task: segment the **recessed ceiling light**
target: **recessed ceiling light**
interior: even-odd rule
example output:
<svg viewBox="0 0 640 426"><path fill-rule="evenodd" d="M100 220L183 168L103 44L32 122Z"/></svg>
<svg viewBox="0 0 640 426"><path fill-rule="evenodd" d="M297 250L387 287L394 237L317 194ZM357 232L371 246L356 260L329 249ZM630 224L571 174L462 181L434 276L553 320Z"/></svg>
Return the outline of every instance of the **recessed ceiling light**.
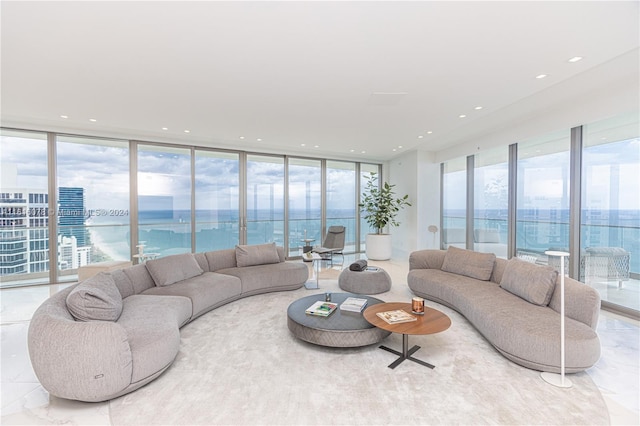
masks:
<svg viewBox="0 0 640 426"><path fill-rule="evenodd" d="M92 118L90 118L89 121L93 122L97 122L97 120Z"/></svg>
<svg viewBox="0 0 640 426"><path fill-rule="evenodd" d="M243 140L246 138L244 136L240 136L239 139Z"/></svg>
<svg viewBox="0 0 640 426"><path fill-rule="evenodd" d="M419 135L418 138L421 139L423 138L423 135Z"/></svg>
<svg viewBox="0 0 640 426"><path fill-rule="evenodd" d="M434 132L430 131L427 131L427 134L431 134Z"/></svg>
<svg viewBox="0 0 640 426"><path fill-rule="evenodd" d="M573 63L574 63L579 61L583 59L583 58L579 56L576 56L571 58L567 61Z"/></svg>
<svg viewBox="0 0 640 426"><path fill-rule="evenodd" d="M484 107L480 106L477 106L473 109L478 110L480 110Z"/></svg>
<svg viewBox="0 0 640 426"><path fill-rule="evenodd" d="M362 150L364 151L361 151L362 154L366 153L366 151Z"/></svg>
<svg viewBox="0 0 640 426"><path fill-rule="evenodd" d="M163 127L163 128L161 129L165 131L169 129L167 127Z"/></svg>
<svg viewBox="0 0 640 426"><path fill-rule="evenodd" d="M393 152L397 152L396 151L395 147L394 149L392 149Z"/></svg>
<svg viewBox="0 0 640 426"><path fill-rule="evenodd" d="M256 141L261 142L262 140L262 138L257 138Z"/></svg>
<svg viewBox="0 0 640 426"><path fill-rule="evenodd" d="M534 78L538 79L542 79L547 77L549 75L545 74L542 74L538 75Z"/></svg>
<svg viewBox="0 0 640 426"><path fill-rule="evenodd" d="M184 133L190 133L190 130L184 130Z"/></svg>
<svg viewBox="0 0 640 426"><path fill-rule="evenodd" d="M404 147L400 145L399 144L398 148L401 149Z"/></svg>
<svg viewBox="0 0 640 426"><path fill-rule="evenodd" d="M467 116L465 114L461 114L460 116L459 114L459 118L464 118Z"/></svg>
<svg viewBox="0 0 640 426"><path fill-rule="evenodd" d="M350 149L350 151L352 154L355 150L354 149Z"/></svg>
<svg viewBox="0 0 640 426"><path fill-rule="evenodd" d="M299 145L303 147L307 145L305 143L301 143L303 144L301 144Z"/></svg>
<svg viewBox="0 0 640 426"><path fill-rule="evenodd" d="M319 148L319 145L314 145L314 148Z"/></svg>
<svg viewBox="0 0 640 426"><path fill-rule="evenodd" d="M66 119L69 117L66 115L60 115L60 118Z"/></svg>

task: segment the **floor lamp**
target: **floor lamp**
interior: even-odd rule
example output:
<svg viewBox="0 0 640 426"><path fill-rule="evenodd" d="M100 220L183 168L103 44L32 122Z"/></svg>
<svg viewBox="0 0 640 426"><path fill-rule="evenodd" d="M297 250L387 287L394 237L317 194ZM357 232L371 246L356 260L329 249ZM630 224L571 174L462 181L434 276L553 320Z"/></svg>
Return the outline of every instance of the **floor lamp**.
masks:
<svg viewBox="0 0 640 426"><path fill-rule="evenodd" d="M436 234L438 231L438 227L434 225L430 225L427 230L433 234L433 248L436 249L441 247L436 246Z"/></svg>
<svg viewBox="0 0 640 426"><path fill-rule="evenodd" d="M570 388L572 385L571 381L565 377L565 304L564 299L565 293L564 289L565 277L564 267L565 263L565 257L569 257L569 253L560 251L546 251L545 254L551 256L560 257L561 293L561 310L560 314L561 320L561 372L560 374L548 372L542 372L541 377L548 383L561 388Z"/></svg>

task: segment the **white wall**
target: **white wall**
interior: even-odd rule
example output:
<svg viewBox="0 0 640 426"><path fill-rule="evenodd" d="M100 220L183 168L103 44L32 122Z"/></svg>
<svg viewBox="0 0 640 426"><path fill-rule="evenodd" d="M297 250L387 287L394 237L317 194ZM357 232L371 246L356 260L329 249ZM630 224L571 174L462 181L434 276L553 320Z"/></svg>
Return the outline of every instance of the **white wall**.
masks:
<svg viewBox="0 0 640 426"><path fill-rule="evenodd" d="M410 151L390 161L388 165L386 176L389 183L396 185L395 191L398 198L407 194L412 205L399 212L397 219L401 226L389 230L393 237L393 259L407 260L410 253L418 249L433 248L433 234L428 232L428 225L435 225L439 227L440 217L440 172L440 164L434 162L435 158L433 153L422 151ZM439 240L439 234L436 234L436 247Z"/></svg>

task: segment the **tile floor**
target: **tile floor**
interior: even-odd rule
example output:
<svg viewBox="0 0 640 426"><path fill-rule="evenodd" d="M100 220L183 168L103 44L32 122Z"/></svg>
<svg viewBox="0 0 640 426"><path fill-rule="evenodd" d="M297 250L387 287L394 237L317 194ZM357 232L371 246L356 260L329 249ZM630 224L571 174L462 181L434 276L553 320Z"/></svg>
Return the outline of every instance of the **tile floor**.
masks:
<svg viewBox="0 0 640 426"><path fill-rule="evenodd" d="M93 405L71 401L58 400L55 407L50 406L47 392L40 386L31 367L28 357L26 339L29 321L36 308L51 295L70 284L6 289L0 290L0 300L1 366L0 371L2 424L109 424L108 405L102 404ZM600 361L587 372L599 388L608 407L612 425L640 424L640 323L602 310L599 322L598 331L602 345L602 355ZM378 262L370 261L371 265L381 266L390 273L394 283L406 283L409 262ZM342 266L337 264L330 268L324 266L320 268L319 279L336 279ZM347 255L344 261L345 266L354 260L357 256ZM36 418L34 412L40 413Z"/></svg>

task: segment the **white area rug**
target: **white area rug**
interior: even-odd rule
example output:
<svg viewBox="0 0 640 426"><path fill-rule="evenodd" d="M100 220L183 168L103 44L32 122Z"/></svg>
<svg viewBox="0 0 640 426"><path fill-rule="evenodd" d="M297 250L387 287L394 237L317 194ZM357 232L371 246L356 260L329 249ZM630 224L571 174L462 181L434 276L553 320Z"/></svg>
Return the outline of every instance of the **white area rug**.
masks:
<svg viewBox="0 0 640 426"><path fill-rule="evenodd" d="M286 309L293 300L315 293L340 291L335 280L320 280L321 290L307 290L259 295L237 301L206 314L183 328L181 350L174 364L158 379L133 393L109 402L112 424L413 424L609 424L609 416L603 398L589 376L584 373L569 375L574 388L559 389L545 383L538 372L521 367L502 357L462 316L447 308L431 302L427 304L446 313L452 320L452 326L445 332L429 336L410 336L408 344L422 347L414 356L436 365L432 370L407 360L393 371L387 367L397 357L374 346L349 349L326 348L306 343L293 337L287 327ZM391 291L375 296L385 301L410 301L411 294L406 286L395 284ZM402 335L391 334L383 344L401 350Z"/></svg>

